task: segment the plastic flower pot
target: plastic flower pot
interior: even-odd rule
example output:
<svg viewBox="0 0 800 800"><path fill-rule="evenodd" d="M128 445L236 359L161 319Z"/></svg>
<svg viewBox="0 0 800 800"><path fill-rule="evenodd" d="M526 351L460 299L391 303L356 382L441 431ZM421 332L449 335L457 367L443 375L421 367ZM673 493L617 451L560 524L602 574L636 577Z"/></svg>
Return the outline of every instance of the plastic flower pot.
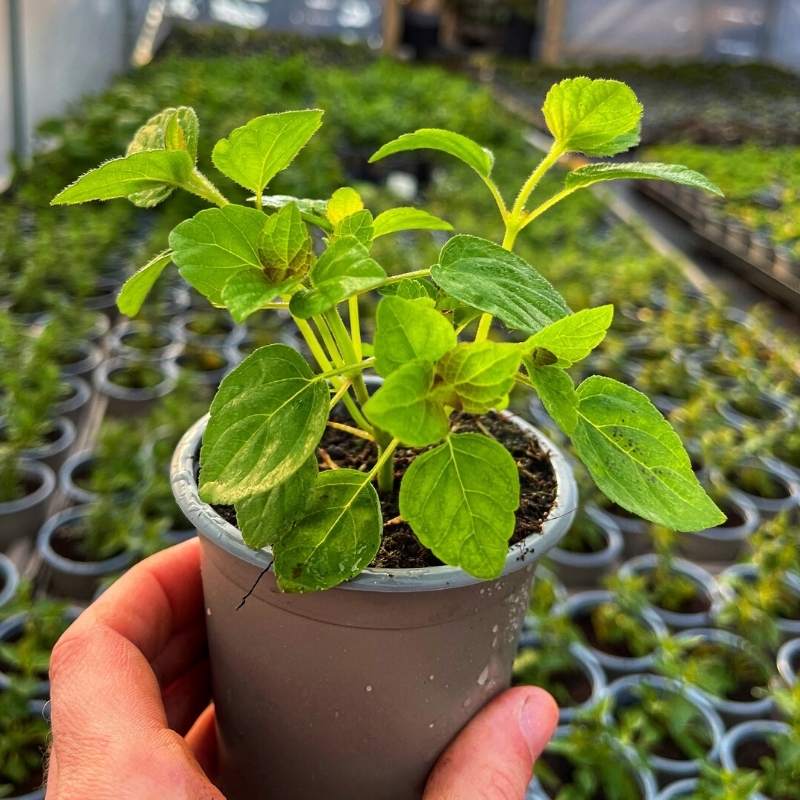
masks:
<svg viewBox="0 0 800 800"><path fill-rule="evenodd" d="M694 352L686 358L686 365L688 373L697 380L710 380L723 390L734 389L740 384L737 375L727 374L717 366L718 360L723 354L713 348L704 348Z"/></svg>
<svg viewBox="0 0 800 800"><path fill-rule="evenodd" d="M777 424L790 424L794 417L791 410L782 399L762 392L756 392L751 396L734 391L729 396L721 397L716 404L717 411L728 424L740 431L746 431L754 426L761 426L772 423Z"/></svg>
<svg viewBox="0 0 800 800"><path fill-rule="evenodd" d="M615 504L610 503L601 509L612 522L616 524L623 537L623 557L628 558L650 552L653 548L653 542L651 532L651 523L639 517L629 513Z"/></svg>
<svg viewBox="0 0 800 800"><path fill-rule="evenodd" d="M68 535L70 526L79 525L90 509L84 506L66 509L49 518L41 528L37 537L37 550L48 572L48 589L51 594L78 601L89 601L94 595L101 580L130 566L134 558L133 552L125 550L111 557L97 561L84 560L80 555L74 539Z"/></svg>
<svg viewBox="0 0 800 800"><path fill-rule="evenodd" d="M91 398L91 388L85 380L76 376L71 376L63 379L63 383L68 387L68 392L64 399L52 405L52 413L54 417L64 417L71 420L78 430L84 422L89 409L89 405Z"/></svg>
<svg viewBox="0 0 800 800"><path fill-rule="evenodd" d="M772 720L753 720L741 723L730 729L723 738L720 749L720 761L723 768L727 770L745 769L758 770L760 758L769 750L769 739L774 736L790 732L790 728L786 723ZM751 796L748 800L770 800L763 794L759 792Z"/></svg>
<svg viewBox="0 0 800 800"><path fill-rule="evenodd" d="M164 324L153 325L142 321L132 320L127 320L117 324L112 331L110 344L112 351L118 356L133 360L156 361L171 360L180 355L184 345L183 340L177 336L172 328Z"/></svg>
<svg viewBox="0 0 800 800"><path fill-rule="evenodd" d="M201 345L222 348L236 345L243 340L246 334L246 330L244 326L234 324L231 319L218 313L211 312L207 311L190 311L175 319L170 326L176 339ZM213 329L209 330L206 322L213 319Z"/></svg>
<svg viewBox="0 0 800 800"><path fill-rule="evenodd" d="M26 461L19 466L23 479L26 493L22 498L0 503L0 549L4 549L13 541L35 535L45 518L48 505L56 486L56 479L53 470L46 465L33 461Z"/></svg>
<svg viewBox="0 0 800 800"><path fill-rule="evenodd" d="M750 719L769 718L776 707L771 696L767 695L760 697L742 693L741 696L721 697L706 691L698 686L694 688L704 696L728 726ZM759 660L760 653L745 639L728 631L714 628L699 628L685 630L676 637L681 640L698 639L701 643L709 643L726 649L734 653L740 653L746 657L749 653L752 659ZM769 670L765 669L763 687L753 687L768 690Z"/></svg>
<svg viewBox="0 0 800 800"><path fill-rule="evenodd" d="M724 477L730 488L730 494L738 500L745 498L755 505L762 517L767 518L795 508L800 504L800 483L792 472L782 467L780 462L766 458L753 458L726 472ZM760 488L751 478L756 478L765 484L765 491Z"/></svg>
<svg viewBox="0 0 800 800"><path fill-rule="evenodd" d="M683 534L677 538L677 551L692 561L703 562L730 563L740 558L747 545L749 538L759 526L761 519L758 509L748 498L740 494L734 495L728 493L717 501L728 519L723 525L703 531Z"/></svg>
<svg viewBox="0 0 800 800"><path fill-rule="evenodd" d="M628 769L637 784L640 794L640 800L655 800L658 791L658 787L654 776L648 766L644 764L630 748L620 742L614 742L620 757L620 769ZM529 787L525 800L550 800L551 796L543 786L538 778L534 778ZM566 725L558 728L553 738L554 740L568 735L570 726ZM541 757L547 761L551 756L547 748Z"/></svg>
<svg viewBox="0 0 800 800"><path fill-rule="evenodd" d="M6 556L0 553L0 608L6 605L12 600L16 593L19 582L19 573L14 563Z"/></svg>
<svg viewBox="0 0 800 800"><path fill-rule="evenodd" d="M158 382L148 386L132 387L121 385L118 381L120 375L130 368L133 363L121 358L114 358L103 363L95 375L95 388L108 399L107 412L110 416L127 418L146 416L157 402L174 390L177 382L177 369L174 363L169 361L156 363L136 364L136 368L142 368L159 373Z"/></svg>
<svg viewBox="0 0 800 800"><path fill-rule="evenodd" d="M457 568L444 566L421 569L367 569L350 582L321 593L283 594L276 589L269 550L253 551L244 545L240 532L199 499L195 476L198 450L208 417L197 422L179 442L172 464L172 488L181 511L199 530L202 548L202 574L220 756L220 785L228 800L251 800L265 792L295 800L351 800L354 796L382 800L419 799L429 771L444 748L480 707L510 684L511 667L537 563L568 530L578 495L566 457L550 442L521 419L513 418L517 425L539 439L550 453L558 487L556 502L542 532L510 547L503 575L494 581L479 581Z"/></svg>
<svg viewBox="0 0 800 800"><path fill-rule="evenodd" d="M81 487L77 482L78 477L88 477L91 472L94 455L91 450L81 450L70 455L61 466L58 473L59 488L62 494L74 505L88 504L98 499L97 494Z"/></svg>
<svg viewBox="0 0 800 800"><path fill-rule="evenodd" d="M529 607L524 619L523 628L529 632L535 632L538 625L538 614L550 613L553 608L567 599L568 595L567 590L552 570L544 564L539 564L536 570L536 578L532 587Z"/></svg>
<svg viewBox="0 0 800 800"><path fill-rule="evenodd" d="M103 360L103 354L99 348L86 342L74 342L66 355L61 358L60 362L61 374L66 377L73 376L79 376L84 377L88 380Z"/></svg>
<svg viewBox="0 0 800 800"><path fill-rule="evenodd" d="M242 356L236 348L200 345L189 343L177 358L175 362L180 372L189 373L196 382L205 387L216 389L226 374L236 366L241 360Z"/></svg>
<svg viewBox="0 0 800 800"><path fill-rule="evenodd" d="M26 459L42 462L56 471L66 459L77 438L77 433L74 423L68 418L59 417L52 420L52 432L49 438L40 445L22 452Z"/></svg>
<svg viewBox="0 0 800 800"><path fill-rule="evenodd" d="M602 648L602 643L592 640L590 617L593 610L603 604L614 600L614 594L603 589L576 593L553 609L553 614L563 614L587 631L587 647L597 659L609 678L613 679L622 676L646 672L652 668L655 662L655 647L653 652L640 656ZM638 616L640 620L654 637L659 638L667 635L667 628L656 613L652 609L644 608Z"/></svg>
<svg viewBox="0 0 800 800"><path fill-rule="evenodd" d="M687 579L696 587L697 593L692 602L692 607L680 610L672 610L653 604L653 610L670 629L677 630L701 627L711 624L711 611L718 592L716 581L710 573L699 566L680 558L674 558L670 563L669 571ZM620 576L651 574L658 569L661 559L657 554L646 554L629 560L622 565L619 572Z"/></svg>
<svg viewBox="0 0 800 800"><path fill-rule="evenodd" d="M575 674L564 676L564 683L571 697L571 704L559 703L559 723L562 725L570 723L583 711L592 707L598 702L604 693L607 685L605 674L600 664L592 653L586 647L574 641L568 648L575 668ZM530 649L539 649L542 645L536 633L523 633L519 645L519 650ZM524 681L514 681L518 684L524 684Z"/></svg>
<svg viewBox="0 0 800 800"><path fill-rule="evenodd" d="M116 299L120 286L119 280L107 277L102 277L97 280L93 294L83 300L85 308L101 312L113 320L119 315L116 305Z"/></svg>
<svg viewBox="0 0 800 800"><path fill-rule="evenodd" d="M694 796L699 782L698 778L687 778L671 784L665 788L658 795L656 800L688 800Z"/></svg>
<svg viewBox="0 0 800 800"><path fill-rule="evenodd" d="M796 638L788 641L783 645L779 651L777 659L777 665L779 673L788 686L794 686L797 682L800 671L800 638Z"/></svg>
<svg viewBox="0 0 800 800"><path fill-rule="evenodd" d="M594 525L604 542L603 548L593 552L582 552L564 548L564 541L549 552L548 559L554 570L565 586L572 588L594 588L600 585L604 576L612 570L621 556L623 548L623 538L620 529L611 517L592 504L583 507L583 512L589 524ZM572 534L577 529L573 525Z"/></svg>
<svg viewBox="0 0 800 800"><path fill-rule="evenodd" d="M698 711L707 734L710 744L703 758L687 758L671 752L669 756L654 750L647 757L647 762L661 785L666 785L678 779L698 776L704 760L716 761L725 729L719 716L702 694L682 682L654 675L630 675L614 681L608 688L607 692L612 701L608 720L609 724L620 711L628 707L635 706L644 686L661 695L681 696Z"/></svg>

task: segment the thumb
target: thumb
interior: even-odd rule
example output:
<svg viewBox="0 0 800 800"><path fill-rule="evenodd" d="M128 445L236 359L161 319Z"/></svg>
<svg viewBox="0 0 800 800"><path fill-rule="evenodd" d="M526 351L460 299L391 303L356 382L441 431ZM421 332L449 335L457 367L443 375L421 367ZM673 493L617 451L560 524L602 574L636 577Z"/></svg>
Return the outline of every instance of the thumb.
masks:
<svg viewBox="0 0 800 800"><path fill-rule="evenodd" d="M558 720L558 709L552 697L544 690L533 687L518 687L504 692L483 709L462 731L441 757L428 780L423 800L522 800L532 777L533 766L555 730Z"/></svg>

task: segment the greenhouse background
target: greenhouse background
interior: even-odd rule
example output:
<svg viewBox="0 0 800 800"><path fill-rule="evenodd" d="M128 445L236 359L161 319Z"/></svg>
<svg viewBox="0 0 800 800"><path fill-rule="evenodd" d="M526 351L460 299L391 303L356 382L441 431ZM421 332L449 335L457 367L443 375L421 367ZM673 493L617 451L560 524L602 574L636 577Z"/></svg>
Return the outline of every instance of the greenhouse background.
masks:
<svg viewBox="0 0 800 800"><path fill-rule="evenodd" d="M553 146L553 123L540 109L552 84L578 76L627 82L644 106L642 127L628 153L565 152L536 186L536 197L563 194L573 172L634 167L631 177L673 176L671 180L613 180L574 192L520 230L513 252L557 287L570 311L615 306L603 343L565 370L579 391L594 374L614 378L648 395L653 404L629 406L621 427L670 422L689 454L668 465L703 488L727 517L723 523L685 534L628 511L606 482L603 492L557 407L541 400L531 372L519 378L508 409L537 428L576 476L579 506L537 518L537 532L574 513L571 528L537 565L532 591L495 600L505 615L483 644L513 656L512 685L545 687L559 704L559 728L536 768L524 800L800 800L800 152L800 0L88 0L0 0L0 798L41 800L52 713L48 666L55 642L108 588L125 586L141 563L194 540L197 520L173 494L170 463L185 434L205 413L223 378L266 345L291 346L324 374L346 375L351 344L369 366L378 358L379 303L427 304L476 342L488 310L445 295L430 280L454 234L505 242L487 173L507 200ZM330 247L342 233L333 198L347 197L350 238L368 231L369 254L385 279L358 310L347 300L341 330L331 318L302 317L281 297L236 320L182 264L165 267L140 310L116 299L140 267L158 262L176 227L204 212L198 195L167 191L158 201L51 205L51 200L79 176L122 153L162 108L194 107L200 122L197 167L237 204L255 200L211 157L213 143L259 115L313 107L326 110L320 131L266 190L265 209L295 208L315 229L307 247ZM438 740L509 684L498 659L453 639L454 654L398 693L383 675L421 655L407 645L399 658L389 636L370 648L353 639L318 666L313 641L273 650L276 664L294 647L309 655L276 677L267 648L249 661L250 649L269 636L241 636L242 669L276 705L306 697L303 723L264 731L267 752L245 763L281 785L295 775L299 799L355 797L344 762L357 756L370 788L401 772L406 752L372 751L400 730L411 731L428 770L446 742ZM493 152L493 164L421 149L372 158L385 143L422 127L457 131ZM276 566L264 557L248 592L238 591L232 608L200 608L218 642L240 617L254 624ZM350 405L344 417L333 417L318 457L321 475L341 467L341 436L359 429ZM229 774L221 779L227 800L253 800L263 784ZM416 228L376 232L397 207L426 210ZM503 346L526 339L494 311L489 340ZM428 717L427 707L447 708L447 685L464 679L471 687L453 711ZM330 679L354 704L350 716L324 694ZM305 746L329 758L323 778L308 768ZM241 678L239 714L260 710ZM387 500L384 531L408 520ZM423 798L421 785L409 792L385 790L380 800ZM388 696L391 720L373 714L369 702ZM544 370L565 366L557 355L536 349ZM335 733L340 716L359 721L355 734ZM427 566L444 562L410 535ZM244 526L238 504L217 517ZM237 694L216 683L207 701ZM345 380L330 404L356 393ZM682 164L692 172L664 173L662 164ZM368 567L384 568L385 546ZM438 625L446 611L436 610L425 624Z"/></svg>

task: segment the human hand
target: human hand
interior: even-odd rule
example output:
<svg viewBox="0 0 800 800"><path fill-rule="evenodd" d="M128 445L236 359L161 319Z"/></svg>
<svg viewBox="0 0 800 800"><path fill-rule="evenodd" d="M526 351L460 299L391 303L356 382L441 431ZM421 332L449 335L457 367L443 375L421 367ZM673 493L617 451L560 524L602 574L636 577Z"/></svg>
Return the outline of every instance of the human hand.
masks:
<svg viewBox="0 0 800 800"><path fill-rule="evenodd" d="M195 539L148 558L127 572L78 618L55 646L50 666L53 737L46 800L138 800L165 798L172 800L225 800L214 784L216 746L207 657L199 543ZM440 759L429 780L424 800L522 800L531 775L532 765L553 732L558 714L554 701L542 690L520 686L497 697L471 721Z"/></svg>

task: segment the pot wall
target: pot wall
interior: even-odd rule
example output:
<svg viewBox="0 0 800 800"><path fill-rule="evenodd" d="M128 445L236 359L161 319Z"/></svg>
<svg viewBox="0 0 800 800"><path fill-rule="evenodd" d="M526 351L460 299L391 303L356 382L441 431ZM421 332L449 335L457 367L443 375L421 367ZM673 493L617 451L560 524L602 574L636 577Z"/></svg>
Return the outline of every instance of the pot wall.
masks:
<svg viewBox="0 0 800 800"><path fill-rule="evenodd" d="M46 465L31 461L24 464L22 468L24 472L39 481L39 486L33 493L17 500L0 503L0 551L17 539L32 537L45 519L48 506L56 485L55 473Z"/></svg>

